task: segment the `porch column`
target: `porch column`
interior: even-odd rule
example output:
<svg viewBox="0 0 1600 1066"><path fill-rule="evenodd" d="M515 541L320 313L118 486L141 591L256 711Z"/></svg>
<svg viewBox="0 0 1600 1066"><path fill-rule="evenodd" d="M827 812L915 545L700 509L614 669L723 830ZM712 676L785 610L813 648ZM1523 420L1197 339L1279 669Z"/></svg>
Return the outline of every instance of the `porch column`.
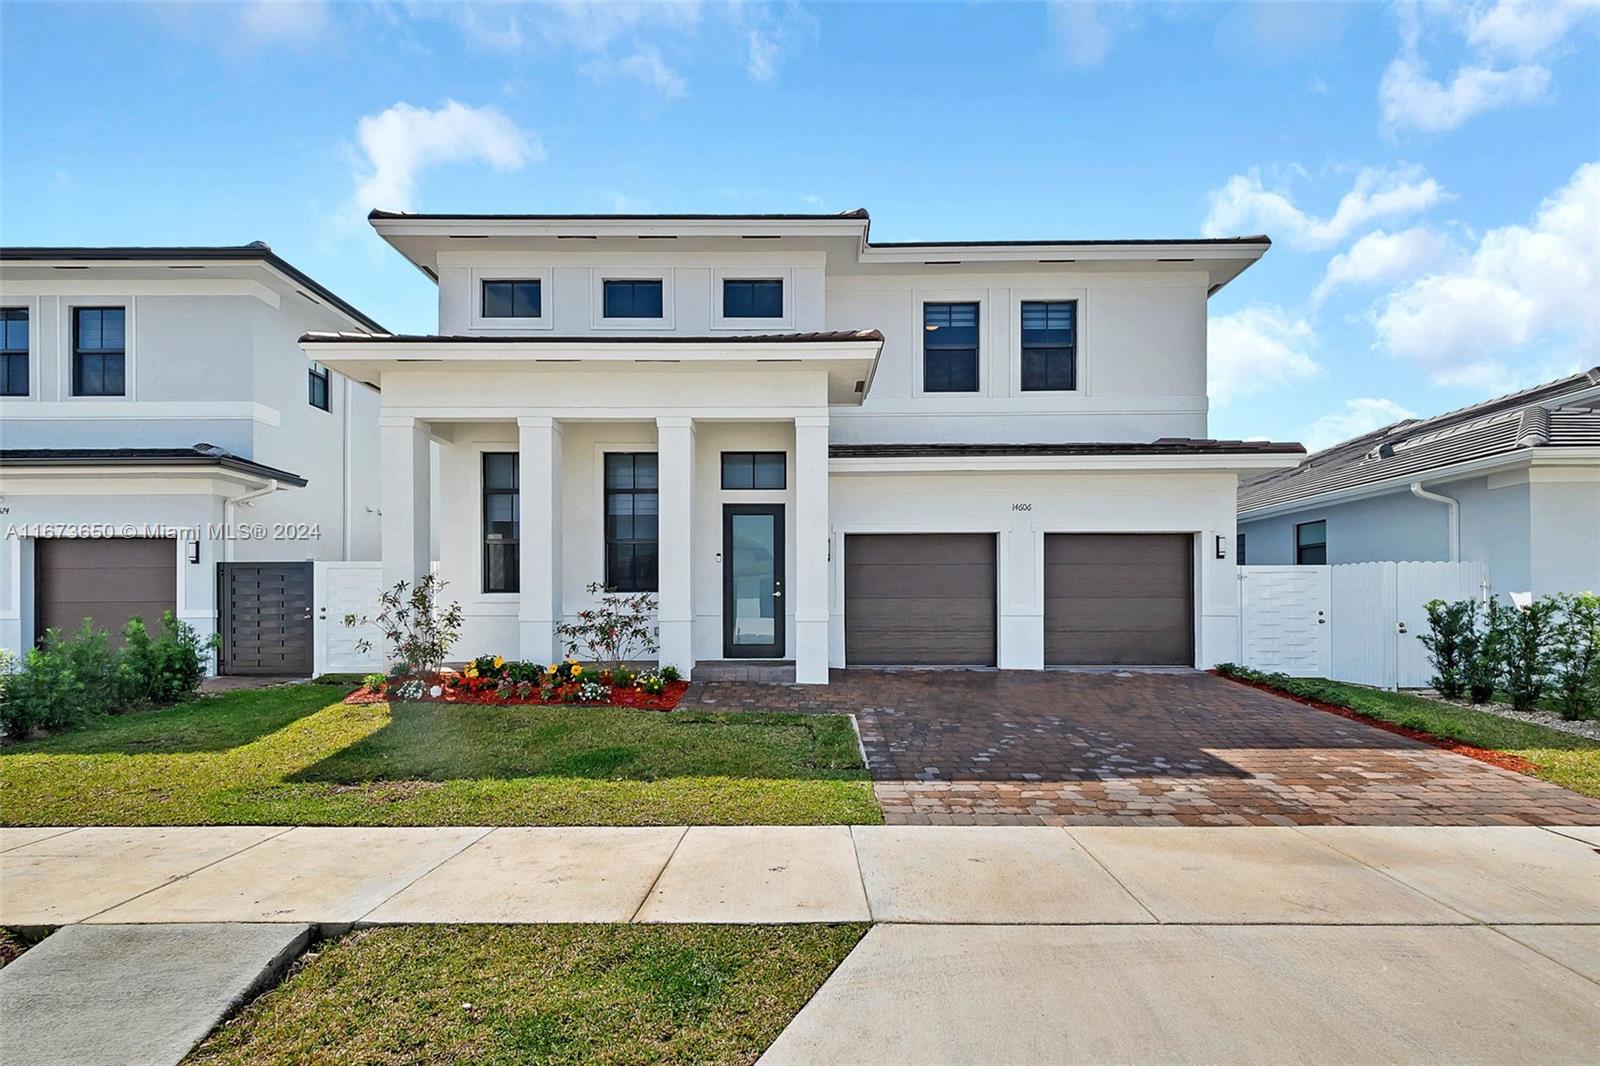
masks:
<svg viewBox="0 0 1600 1066"><path fill-rule="evenodd" d="M829 416L824 413L795 416L795 582L790 591L795 607L795 678L798 683L826 684L829 679L829 608L830 576L829 557L831 530L828 477Z"/></svg>
<svg viewBox="0 0 1600 1066"><path fill-rule="evenodd" d="M382 572L385 589L403 581L413 586L430 570L430 435L427 423L409 416L383 415L380 419L380 483Z"/></svg>
<svg viewBox="0 0 1600 1066"><path fill-rule="evenodd" d="M548 416L518 417L520 526L519 531L519 630L521 658L542 663L556 662L564 653L554 628L562 621L562 433L560 423Z"/></svg>
<svg viewBox="0 0 1600 1066"><path fill-rule="evenodd" d="M685 416L657 417L658 445L658 621L661 664L677 666L685 680L690 677L694 663L693 642L692 563L695 432L692 419Z"/></svg>

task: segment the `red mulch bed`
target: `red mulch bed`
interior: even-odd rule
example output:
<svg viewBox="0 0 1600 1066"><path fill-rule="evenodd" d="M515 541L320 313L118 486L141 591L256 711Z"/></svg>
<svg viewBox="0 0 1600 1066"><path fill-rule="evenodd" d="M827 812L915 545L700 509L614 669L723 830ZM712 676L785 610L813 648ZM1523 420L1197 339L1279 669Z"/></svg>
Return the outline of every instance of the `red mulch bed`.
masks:
<svg viewBox="0 0 1600 1066"><path fill-rule="evenodd" d="M430 684L442 684L444 693L439 697L424 696L416 702L494 706L527 706L532 705L625 707L645 710L670 711L678 705L689 687L686 681L669 682L662 693L653 696L635 688L611 687L609 697L603 701L587 704L572 704L560 699L544 700L536 693L529 698L501 698L495 689L487 687L476 690L452 685L435 678ZM352 704L369 704L389 702L387 692L363 686L346 698L345 702Z"/></svg>
<svg viewBox="0 0 1600 1066"><path fill-rule="evenodd" d="M1492 749L1487 749L1364 715L1355 710L1289 693L1266 684L1213 671L1208 671L1216 676L1358 722L1371 727L1423 742L1435 747L1511 771L1531 775L1537 769L1534 763L1520 756Z"/></svg>

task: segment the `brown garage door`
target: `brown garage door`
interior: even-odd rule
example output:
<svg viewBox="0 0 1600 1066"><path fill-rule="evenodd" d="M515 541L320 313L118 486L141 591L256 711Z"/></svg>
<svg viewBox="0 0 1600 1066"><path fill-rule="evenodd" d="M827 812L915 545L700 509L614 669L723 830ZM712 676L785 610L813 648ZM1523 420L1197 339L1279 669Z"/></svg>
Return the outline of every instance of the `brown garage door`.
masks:
<svg viewBox="0 0 1600 1066"><path fill-rule="evenodd" d="M846 536L844 565L846 663L850 665L994 665L996 657L996 556L994 536L986 534L864 534Z"/></svg>
<svg viewBox="0 0 1600 1066"><path fill-rule="evenodd" d="M42 538L35 543L36 633L41 637L51 627L68 634L79 628L87 617L96 627L110 631L114 645L120 645L123 630L130 618L139 617L152 632L158 631L163 611L175 611L176 581L176 542L171 539L147 538Z"/></svg>
<svg viewBox="0 0 1600 1066"><path fill-rule="evenodd" d="M1045 537L1045 660L1048 665L1193 665L1193 623L1192 536L1165 534L1052 534Z"/></svg>
<svg viewBox="0 0 1600 1066"><path fill-rule="evenodd" d="M254 675L309 676L313 667L312 562L296 563L228 563L220 565L219 586L222 643L219 648L219 672L231 675Z"/></svg>

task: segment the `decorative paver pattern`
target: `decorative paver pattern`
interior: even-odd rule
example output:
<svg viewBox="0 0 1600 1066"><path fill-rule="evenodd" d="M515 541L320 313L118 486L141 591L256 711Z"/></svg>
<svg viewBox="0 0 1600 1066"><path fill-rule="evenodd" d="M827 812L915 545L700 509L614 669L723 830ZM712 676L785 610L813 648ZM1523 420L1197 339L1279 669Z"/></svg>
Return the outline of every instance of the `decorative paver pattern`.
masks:
<svg viewBox="0 0 1600 1066"><path fill-rule="evenodd" d="M855 714L879 801L890 824L1425 825L1600 825L1600 801L1202 672L1150 672L836 670L828 687L715 681L692 686L683 707Z"/></svg>

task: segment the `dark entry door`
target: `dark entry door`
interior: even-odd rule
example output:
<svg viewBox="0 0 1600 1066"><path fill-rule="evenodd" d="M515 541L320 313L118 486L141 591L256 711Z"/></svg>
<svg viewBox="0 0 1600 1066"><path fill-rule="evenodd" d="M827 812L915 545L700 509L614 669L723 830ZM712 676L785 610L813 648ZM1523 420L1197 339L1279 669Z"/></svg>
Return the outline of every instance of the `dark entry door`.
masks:
<svg viewBox="0 0 1600 1066"><path fill-rule="evenodd" d="M222 643L219 649L219 672L232 675L262 675L309 676L313 667L312 564L308 562L290 563L220 563L219 589Z"/></svg>
<svg viewBox="0 0 1600 1066"><path fill-rule="evenodd" d="M724 654L730 658L782 658L785 645L785 618L783 592L785 569L784 546L784 506L778 505L724 505L723 550L724 597L723 606Z"/></svg>

